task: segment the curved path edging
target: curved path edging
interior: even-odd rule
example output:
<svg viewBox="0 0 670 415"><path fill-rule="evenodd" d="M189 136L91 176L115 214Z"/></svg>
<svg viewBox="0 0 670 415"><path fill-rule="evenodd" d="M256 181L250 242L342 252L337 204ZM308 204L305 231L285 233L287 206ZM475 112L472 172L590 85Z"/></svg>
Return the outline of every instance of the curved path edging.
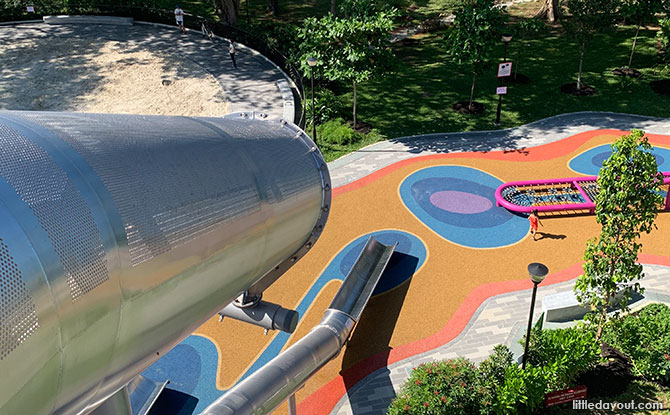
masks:
<svg viewBox="0 0 670 415"><path fill-rule="evenodd" d="M435 133L394 138L367 146L329 163L329 168L334 188L348 184L364 177L373 172L399 161L423 155L475 151L481 152L500 151L516 151L557 141L587 131L599 129L613 129L627 131L634 128L641 129L648 133L667 134L670 129L670 118L661 118L609 112L574 112L550 117L514 128L498 130L440 133Z"/></svg>

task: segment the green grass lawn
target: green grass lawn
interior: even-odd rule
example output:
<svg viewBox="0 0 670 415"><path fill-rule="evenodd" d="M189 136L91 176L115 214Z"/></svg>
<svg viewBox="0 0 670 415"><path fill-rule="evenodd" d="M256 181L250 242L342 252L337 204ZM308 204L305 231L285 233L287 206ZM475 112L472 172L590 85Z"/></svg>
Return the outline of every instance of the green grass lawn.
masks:
<svg viewBox="0 0 670 415"><path fill-rule="evenodd" d="M641 31L632 66L645 74L641 79L623 78L612 75L611 70L627 64L634 28L624 27L610 34L598 36L587 48L584 60L583 81L597 89L597 94L590 97L577 97L559 92L562 84L575 81L578 64L578 47L556 29L549 34L521 43L513 40L510 46L511 59L517 62L517 51L522 49L519 71L531 79L531 83L509 86L508 95L504 96L500 129L516 126L561 113L580 111L611 111L665 117L670 116L670 97L657 95L649 86L649 81L669 77L668 71L658 61L654 37L656 32L651 30ZM454 102L468 100L472 77L468 67L456 63L448 56L445 46L445 31L418 36L416 44L394 47L399 63L395 72L375 81L359 84L358 117L390 137L439 132L495 129L494 123L497 100L495 89L498 83L494 69L478 77L474 99L486 105L485 113L479 116L463 115L451 110ZM338 89L342 107L348 109L351 105L352 94L348 85L341 85Z"/></svg>

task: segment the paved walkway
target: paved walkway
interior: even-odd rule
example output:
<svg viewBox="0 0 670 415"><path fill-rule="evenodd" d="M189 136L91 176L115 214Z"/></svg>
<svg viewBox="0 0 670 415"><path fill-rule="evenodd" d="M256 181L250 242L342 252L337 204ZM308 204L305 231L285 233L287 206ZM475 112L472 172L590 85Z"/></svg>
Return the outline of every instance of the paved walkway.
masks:
<svg viewBox="0 0 670 415"><path fill-rule="evenodd" d="M480 152L511 150L519 150L560 140L585 131L600 129L612 129L629 130L637 127L649 133L662 134L670 133L670 120L643 116L602 112L577 112L548 118L515 128L502 130L428 134L389 139L369 146L329 163L329 168L334 188L338 187L352 182L382 168L404 159L431 154L475 151Z"/></svg>
<svg viewBox="0 0 670 415"><path fill-rule="evenodd" d="M345 185L366 176L372 172L405 159L432 154L475 151L481 152L524 149L560 140L582 132L597 129L609 129L628 130L636 128L655 134L667 134L670 130L670 120L636 115L598 112L579 112L552 117L519 127L505 130L431 134L398 138L374 144L329 163L330 171L334 187ZM515 347L527 323L527 312L529 308L530 290L523 290L491 297L484 302L473 315L465 329L453 340L438 348L392 364L369 375L352 387L340 400L331 413L338 415L385 415L386 409L414 368L424 362L461 356L477 362L483 360L497 343ZM646 278L643 283L647 290L646 299L651 300L670 302L670 266L645 265ZM539 290L535 318L539 318L543 296L564 291L571 291L575 280L543 287Z"/></svg>
<svg viewBox="0 0 670 415"><path fill-rule="evenodd" d="M263 112L273 116L283 117L284 100L277 84L277 80L286 80L284 73L259 53L239 43L236 58L238 68L234 69L228 53L228 42L216 38L214 42L202 37L201 33L192 31L182 35L176 27L140 23L136 22L133 26L111 25L51 25L43 23L32 23L0 26L0 42L11 42L21 38L51 38L92 36L126 43L130 50L149 50L172 55L180 59L186 58L196 63L215 77L223 90L230 112L251 111ZM41 74L21 74L27 81Z"/></svg>
<svg viewBox="0 0 670 415"><path fill-rule="evenodd" d="M498 343L514 348L525 331L530 304L531 290L523 290L488 298L476 311L468 324L458 337L446 344L431 351L413 356L376 371L357 383L338 403L331 413L338 415L383 415L391 402L411 373L412 369L425 362L458 357L465 357L475 362L479 362L487 357ZM651 265L644 265L646 276L641 284L646 288L645 299L639 302L660 301L670 303L670 267ZM538 319L542 311L542 301L545 296L565 291L571 291L575 280L538 288L534 319Z"/></svg>

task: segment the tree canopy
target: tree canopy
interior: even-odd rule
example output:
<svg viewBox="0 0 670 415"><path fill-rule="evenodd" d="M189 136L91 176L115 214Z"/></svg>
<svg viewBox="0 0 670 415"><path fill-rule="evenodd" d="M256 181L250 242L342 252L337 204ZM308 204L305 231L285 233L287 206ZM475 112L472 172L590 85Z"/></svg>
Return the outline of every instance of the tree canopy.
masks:
<svg viewBox="0 0 670 415"><path fill-rule="evenodd" d="M649 233L653 228L658 209L663 202L663 198L660 193L660 186L663 182L663 175L658 172L655 157L651 152L651 146L641 130L633 130L630 135L624 135L612 145L612 154L603 164L598 180L600 190L596 198L596 220L603 227L600 236L588 241L584 257L584 274L576 280L575 290L578 300L588 305L598 313L598 339L602 331L602 325L607 318L607 308L613 304L615 294L619 296L622 310L626 310L633 293L643 291L637 281L643 277L641 265L637 263L637 256L642 246L638 239L642 232Z"/></svg>
<svg viewBox="0 0 670 415"><path fill-rule="evenodd" d="M389 71L392 66L394 56L391 49L389 32L393 29L393 19L397 13L395 9L380 10L375 12L365 11L360 13L355 9L345 9L349 17L337 17L330 14L320 19L312 18L305 19L304 24L297 34L301 42L299 62L303 71L308 75L311 69L306 62L309 57L316 58L315 74L328 80L351 82L354 89L353 118L356 126L356 85ZM345 2L343 8L347 7Z"/></svg>
<svg viewBox="0 0 670 415"><path fill-rule="evenodd" d="M501 42L501 37L507 17L505 8L494 4L494 0L474 0L465 4L456 10L453 27L447 40L447 47L450 54L461 63L465 63L469 65L473 74L473 80L469 106L472 107L472 103L476 78L476 75L491 67L493 63L500 56L496 56L497 47Z"/></svg>

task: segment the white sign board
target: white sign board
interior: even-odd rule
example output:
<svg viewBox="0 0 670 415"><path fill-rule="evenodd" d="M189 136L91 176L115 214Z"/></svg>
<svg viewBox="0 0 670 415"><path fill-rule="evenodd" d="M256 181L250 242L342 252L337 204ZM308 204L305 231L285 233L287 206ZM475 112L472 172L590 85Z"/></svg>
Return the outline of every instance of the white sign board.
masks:
<svg viewBox="0 0 670 415"><path fill-rule="evenodd" d="M26 9L27 12L34 13L35 11L34 6L27 6Z"/></svg>
<svg viewBox="0 0 670 415"><path fill-rule="evenodd" d="M496 94L499 95L503 95L507 94L507 86L496 87Z"/></svg>
<svg viewBox="0 0 670 415"><path fill-rule="evenodd" d="M498 73L497 77L506 77L511 75L512 67L512 62L503 62L505 63L500 63L498 67Z"/></svg>

